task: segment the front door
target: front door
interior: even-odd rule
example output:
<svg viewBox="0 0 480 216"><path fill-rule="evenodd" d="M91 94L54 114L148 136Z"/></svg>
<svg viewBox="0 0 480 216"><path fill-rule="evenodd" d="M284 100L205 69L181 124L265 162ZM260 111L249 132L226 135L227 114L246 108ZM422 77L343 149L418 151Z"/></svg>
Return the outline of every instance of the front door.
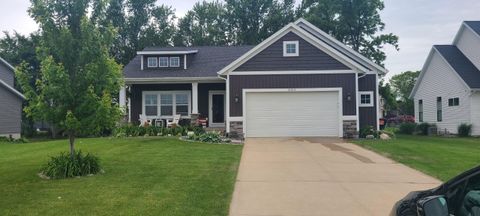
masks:
<svg viewBox="0 0 480 216"><path fill-rule="evenodd" d="M225 92L223 91L210 91L209 96L209 123L210 127L224 127L225 125Z"/></svg>

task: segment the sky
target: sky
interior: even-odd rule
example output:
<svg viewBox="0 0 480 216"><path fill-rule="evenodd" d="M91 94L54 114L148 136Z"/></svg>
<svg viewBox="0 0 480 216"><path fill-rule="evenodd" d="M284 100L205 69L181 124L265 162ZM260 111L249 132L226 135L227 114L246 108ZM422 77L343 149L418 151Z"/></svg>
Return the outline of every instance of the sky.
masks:
<svg viewBox="0 0 480 216"><path fill-rule="evenodd" d="M385 0L385 9L381 12L381 16L386 25L384 33L393 33L399 36L399 44L401 50L397 51L390 46L385 46L384 49L387 55L387 59L384 64L389 71L387 79L396 74L410 70L421 70L421 69L433 44L451 44L463 20L480 20L480 0ZM37 25L28 15L27 10L30 4L29 0L0 0L0 31L7 31L11 32L16 31L23 34L27 34L37 29ZM172 6L176 11L177 18L183 16L198 0L159 0L158 3ZM298 4L301 0L296 0Z"/></svg>

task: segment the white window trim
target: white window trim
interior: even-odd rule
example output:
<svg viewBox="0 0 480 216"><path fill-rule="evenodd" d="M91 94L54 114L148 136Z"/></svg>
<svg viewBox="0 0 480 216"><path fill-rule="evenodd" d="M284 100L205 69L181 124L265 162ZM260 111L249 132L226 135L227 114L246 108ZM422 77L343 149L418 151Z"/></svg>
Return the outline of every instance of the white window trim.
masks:
<svg viewBox="0 0 480 216"><path fill-rule="evenodd" d="M359 107L373 107L374 105L374 99L375 101L373 91L359 91L358 93ZM370 97L370 103L368 104L362 104L361 100L361 96L363 95L369 95Z"/></svg>
<svg viewBox="0 0 480 216"><path fill-rule="evenodd" d="M283 56L286 57L295 57L299 56L299 41L283 41ZM294 44L296 48L296 52L294 53L287 53L287 45L289 45L290 44Z"/></svg>
<svg viewBox="0 0 480 216"><path fill-rule="evenodd" d="M157 95L157 115L155 116L147 116L148 119L161 118L172 118L174 117L172 116L176 114L176 94L187 94L188 96L188 116L186 116L182 115L183 118L188 117L186 118L190 118L191 114L191 108L192 104L191 97L191 91L143 91L142 94L142 114L145 114L145 95L149 94L153 94ZM173 115L163 116L161 114L161 100L160 95L162 94L172 94L172 107L173 105L172 111Z"/></svg>
<svg viewBox="0 0 480 216"><path fill-rule="evenodd" d="M159 63L158 64L160 68L164 68L169 67L169 57L159 57L158 61ZM161 58L167 59L167 65L165 66L161 66L160 63L160 59L163 59Z"/></svg>
<svg viewBox="0 0 480 216"><path fill-rule="evenodd" d="M153 68L158 67L158 61L157 57L148 57L147 60L147 67L149 68ZM155 65L150 65L150 61L151 59L155 59Z"/></svg>
<svg viewBox="0 0 480 216"><path fill-rule="evenodd" d="M180 67L180 57L170 57L169 61L170 67ZM178 61L178 65L172 65L172 59L177 59Z"/></svg>

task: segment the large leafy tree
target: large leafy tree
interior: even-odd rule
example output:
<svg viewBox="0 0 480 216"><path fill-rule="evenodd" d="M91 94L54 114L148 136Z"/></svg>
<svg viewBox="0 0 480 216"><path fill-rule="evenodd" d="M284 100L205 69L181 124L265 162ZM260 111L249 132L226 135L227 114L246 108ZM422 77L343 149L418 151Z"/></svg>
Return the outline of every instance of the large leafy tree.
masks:
<svg viewBox="0 0 480 216"><path fill-rule="evenodd" d="M298 11L298 15L305 18L321 29L332 35L340 41L348 45L355 50L378 63L382 65L386 57L385 52L381 49L386 45L391 45L398 50L398 36L391 33L384 34L380 33L385 29L385 24L381 19L379 12L384 9L384 4L382 0L303 0Z"/></svg>
<svg viewBox="0 0 480 216"><path fill-rule="evenodd" d="M38 50L38 57L41 63L38 78L34 86L30 85L31 76L28 72L29 64L23 63L17 67L17 76L29 103L24 109L27 115L39 120L44 120L65 131L70 141L70 151L72 159L75 151L74 146L76 135L96 135L107 129L112 129L120 116L121 112L112 96L117 94L122 84L121 67L109 54L109 46L115 36L113 29L109 27L99 28L95 19L102 16L102 10L98 10L95 0L77 0L73 1L59 0L31 0L32 5L29 10L30 15L39 24L42 35ZM97 11L96 16L90 15L90 11Z"/></svg>
<svg viewBox="0 0 480 216"><path fill-rule="evenodd" d="M397 109L398 108L397 99L389 83L385 83L383 79L379 84L379 92L380 96L384 99L384 109L386 113L383 114L387 114L392 111Z"/></svg>
<svg viewBox="0 0 480 216"><path fill-rule="evenodd" d="M389 81L394 93L398 98L399 104L399 108L402 113L412 115L414 112L414 105L413 101L408 97L413 89L417 79L421 71L407 71L400 74L394 75Z"/></svg>
<svg viewBox="0 0 480 216"><path fill-rule="evenodd" d="M290 0L226 0L226 6L228 13L228 22L230 26L230 33L234 38L235 44L257 44L290 22L294 19L294 11L293 2Z"/></svg>
<svg viewBox="0 0 480 216"><path fill-rule="evenodd" d="M176 33L175 40L175 45L186 46L218 45L227 45L232 43L232 39L228 29L229 28L227 16L227 12L223 3L218 1L209 2L205 1L198 2L194 5L192 10L188 11L185 16L178 20L178 29Z"/></svg>
<svg viewBox="0 0 480 216"><path fill-rule="evenodd" d="M135 56L137 51L141 50L147 46L162 46L173 45L173 38L175 34L175 27L174 22L175 18L173 8L163 5L156 5L156 0L109 0L105 7L106 12L105 16L98 16L100 21L105 25L110 24L117 29L118 34L112 44L111 48L111 52L119 63L126 64Z"/></svg>

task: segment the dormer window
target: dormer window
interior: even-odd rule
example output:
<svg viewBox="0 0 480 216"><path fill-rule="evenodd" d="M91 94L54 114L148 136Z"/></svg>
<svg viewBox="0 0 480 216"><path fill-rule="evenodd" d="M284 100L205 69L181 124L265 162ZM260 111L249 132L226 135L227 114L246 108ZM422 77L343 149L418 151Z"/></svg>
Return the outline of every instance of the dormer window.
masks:
<svg viewBox="0 0 480 216"><path fill-rule="evenodd" d="M147 60L147 65L149 68L154 67L158 67L158 65L157 58L155 57L148 57Z"/></svg>
<svg viewBox="0 0 480 216"><path fill-rule="evenodd" d="M170 67L180 67L180 58L178 57L170 57Z"/></svg>
<svg viewBox="0 0 480 216"><path fill-rule="evenodd" d="M167 57L159 57L159 67L168 67L169 65L169 58Z"/></svg>
<svg viewBox="0 0 480 216"><path fill-rule="evenodd" d="M292 57L299 56L299 42L297 41L284 41L283 44L283 56L286 57Z"/></svg>

